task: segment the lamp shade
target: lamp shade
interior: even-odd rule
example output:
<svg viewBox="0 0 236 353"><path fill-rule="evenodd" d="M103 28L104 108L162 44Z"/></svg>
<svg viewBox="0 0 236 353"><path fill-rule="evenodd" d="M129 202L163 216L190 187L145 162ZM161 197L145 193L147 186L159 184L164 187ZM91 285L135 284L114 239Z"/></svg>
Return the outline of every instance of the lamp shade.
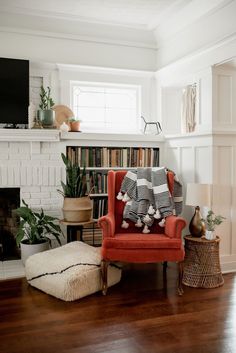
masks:
<svg viewBox="0 0 236 353"><path fill-rule="evenodd" d="M188 183L187 186L186 196L186 200L185 204L191 206L202 206L211 207L211 195L212 185L210 184L202 184L192 183Z"/></svg>

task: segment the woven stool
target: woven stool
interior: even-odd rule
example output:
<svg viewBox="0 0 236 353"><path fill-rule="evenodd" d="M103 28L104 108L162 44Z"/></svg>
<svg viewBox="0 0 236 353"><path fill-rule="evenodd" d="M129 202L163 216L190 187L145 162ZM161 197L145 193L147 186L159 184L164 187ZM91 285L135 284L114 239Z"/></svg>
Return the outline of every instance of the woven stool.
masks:
<svg viewBox="0 0 236 353"><path fill-rule="evenodd" d="M190 236L185 236L185 258L184 262L183 283L184 284L191 287L206 288L213 288L221 286L224 282L223 277L221 271L219 255L219 246L220 238L216 236L216 239L210 241L203 238L198 238Z"/></svg>

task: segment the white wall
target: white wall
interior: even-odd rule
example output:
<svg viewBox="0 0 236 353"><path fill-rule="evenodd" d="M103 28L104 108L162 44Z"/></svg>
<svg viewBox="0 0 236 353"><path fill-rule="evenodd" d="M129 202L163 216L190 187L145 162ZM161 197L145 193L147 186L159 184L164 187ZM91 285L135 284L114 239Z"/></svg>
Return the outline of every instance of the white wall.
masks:
<svg viewBox="0 0 236 353"><path fill-rule="evenodd" d="M11 32L0 32L0 56L13 58L28 59L33 61L82 65L116 68L136 70L154 70L156 66L156 50L148 48L141 48L133 46L104 43L97 43L84 40L68 39L64 38L50 37L50 34L46 35L40 35L40 33L33 34L17 33L19 31Z"/></svg>
<svg viewBox="0 0 236 353"><path fill-rule="evenodd" d="M58 65L59 71L60 97L60 102L69 106L70 106L70 81L100 82L109 83L129 85L136 85L140 86L141 90L141 114L149 120L155 120L156 106L155 102L156 92L155 77L153 72L137 71L126 70L104 69L84 67L78 67L66 65Z"/></svg>
<svg viewBox="0 0 236 353"><path fill-rule="evenodd" d="M53 64L34 62L30 62L30 76L35 79L30 81L33 83L38 77L42 77L44 87L50 85L52 92L52 96L55 104L62 104L71 108L70 89L70 81L96 82L105 83L109 83L140 86L141 92L141 110L140 115L143 115L147 121L156 121L156 87L155 76L153 72L132 70L113 69L75 65ZM33 95L31 86L31 96L33 103L37 105L38 101L36 99L36 87ZM140 118L140 130L144 129ZM38 97L39 95L39 88L38 90Z"/></svg>
<svg viewBox="0 0 236 353"><path fill-rule="evenodd" d="M196 132L188 134L170 135L174 126L177 134L180 118L177 110L175 115L172 108L170 113L175 121L171 122L165 109L159 108L158 113L166 123L166 148L165 159L167 166L177 171L185 187L188 182L205 183L213 183L213 202L212 207L215 212L224 216L226 220L217 228L217 232L221 239L220 253L223 271L236 271L236 243L235 239L236 195L236 181L235 176L236 164L236 113L235 98L236 81L235 70L220 66L214 66L219 62L236 57L236 39L223 42L219 45L189 58L185 58L157 72L157 102L164 101L167 106L173 104L178 110L178 88L187 83L196 82L198 94L197 101L197 123ZM194 212L190 207L185 206L184 217L189 220ZM174 98L165 93L169 90L176 91Z"/></svg>

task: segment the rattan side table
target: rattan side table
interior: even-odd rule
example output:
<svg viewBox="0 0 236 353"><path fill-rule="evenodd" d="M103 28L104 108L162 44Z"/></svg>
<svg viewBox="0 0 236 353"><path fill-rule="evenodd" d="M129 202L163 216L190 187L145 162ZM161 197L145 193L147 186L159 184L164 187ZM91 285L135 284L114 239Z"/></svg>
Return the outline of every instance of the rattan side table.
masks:
<svg viewBox="0 0 236 353"><path fill-rule="evenodd" d="M222 274L220 265L219 252L219 247L220 239L218 236L213 240L207 240L204 238L197 238L189 235L184 237L185 243L185 255L183 277L183 284L191 287L202 288L215 288L223 285L224 281Z"/></svg>

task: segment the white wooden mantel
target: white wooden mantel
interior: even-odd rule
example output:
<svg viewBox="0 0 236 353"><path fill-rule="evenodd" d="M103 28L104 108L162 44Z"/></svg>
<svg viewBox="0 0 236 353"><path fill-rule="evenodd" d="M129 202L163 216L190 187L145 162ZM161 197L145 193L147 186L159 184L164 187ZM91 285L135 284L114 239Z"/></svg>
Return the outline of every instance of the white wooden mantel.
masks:
<svg viewBox="0 0 236 353"><path fill-rule="evenodd" d="M78 133L72 132L66 133L62 133L58 130L54 129L0 129L0 141L11 142L27 142L25 141L34 142L54 142L62 140L78 140L85 141L83 140L98 141L128 141L133 142L137 141L147 143L160 142L164 142L164 138L163 135L148 135L139 134L135 135L127 134L111 134L101 133L97 134L93 133Z"/></svg>
<svg viewBox="0 0 236 353"><path fill-rule="evenodd" d="M60 141L60 131L55 129L4 129L0 129L0 141L11 142L53 142Z"/></svg>

